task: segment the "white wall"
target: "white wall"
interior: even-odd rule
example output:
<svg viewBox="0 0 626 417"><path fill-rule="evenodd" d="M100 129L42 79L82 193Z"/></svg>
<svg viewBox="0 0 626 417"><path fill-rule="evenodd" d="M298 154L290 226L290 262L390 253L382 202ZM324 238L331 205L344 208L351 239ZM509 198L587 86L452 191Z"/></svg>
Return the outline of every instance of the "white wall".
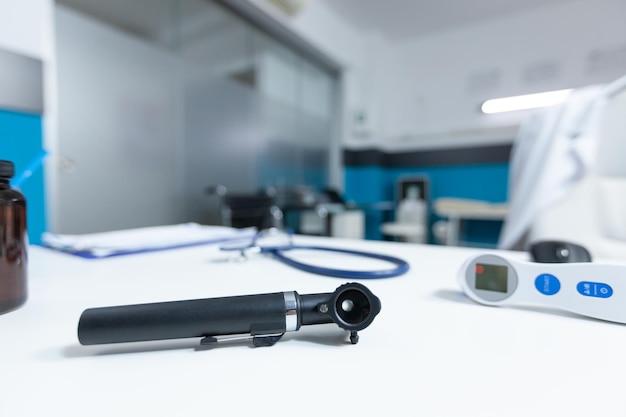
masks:
<svg viewBox="0 0 626 417"><path fill-rule="evenodd" d="M0 48L32 57L46 60L52 57L52 0L0 0Z"/></svg>
<svg viewBox="0 0 626 417"><path fill-rule="evenodd" d="M54 105L54 54L54 44L53 0L0 0L0 48L41 60L44 65L44 101L45 111L44 126L46 139L50 135L53 123Z"/></svg>
<svg viewBox="0 0 626 417"><path fill-rule="evenodd" d="M41 60L44 65L44 101L45 111L44 126L46 138L48 137L53 124L54 104L54 54L54 44L53 0L0 0L0 48Z"/></svg>
<svg viewBox="0 0 626 417"><path fill-rule="evenodd" d="M292 29L344 65L346 76L344 104L348 118L343 130L343 143L352 147L376 144L384 147L415 146L435 146L443 144L488 142L510 140L515 132L515 128L528 112L505 115L482 115L478 109L482 101L489 98L609 82L620 77L626 70L626 26L622 23L626 12L626 3L622 0L579 0L555 6L550 6L471 26L396 43L389 43L383 33L360 32L327 9L323 2L310 1L301 13L286 22ZM371 121L366 132L355 130L349 119L355 110L367 110ZM591 63L588 57L606 52L617 52L602 63Z"/></svg>
<svg viewBox="0 0 626 417"><path fill-rule="evenodd" d="M483 24L410 41L394 46L383 61L393 63L376 76L384 79L382 116L385 140L406 136L426 136L431 134L505 126L518 123L525 113L512 113L508 115L484 115L478 109L484 99L556 89L581 87L592 84L610 82L626 73L626 27L623 22L626 11L626 3L622 0L581 0L535 10ZM612 60L617 62L602 65L589 59L597 51L611 51L619 51Z"/></svg>
<svg viewBox="0 0 626 417"><path fill-rule="evenodd" d="M343 141L356 135L361 135L362 131L356 132L352 122L355 112L366 111L368 117L375 117L367 123L369 130L368 135L376 135L377 126L375 118L376 113L373 109L377 100L376 87L376 61L379 49L386 49L380 44L385 41L379 33L364 33L353 27L338 15L332 13L323 2L310 1L300 14L291 20L291 28L307 39L321 50L343 66L343 77L342 104L344 112L344 122L341 130Z"/></svg>
<svg viewBox="0 0 626 417"><path fill-rule="evenodd" d="M54 157L56 142L56 76L54 38L54 0L0 0L0 48L41 60L43 64L44 78L44 87L43 144L50 154L45 167L47 221L50 225L50 207L54 204L55 198L54 177L56 173L52 161Z"/></svg>
<svg viewBox="0 0 626 417"><path fill-rule="evenodd" d="M375 51L371 44L381 38L379 34L373 33L363 33L354 28L339 16L333 13L322 1L308 1L303 9L296 16L288 17L278 12L264 0L247 0L266 12L284 26L301 36L333 60L343 67L341 96L346 118L350 118L352 110L367 107L364 103L375 102L371 82L373 77L371 61L375 60L376 56ZM343 138L349 137L352 133L348 123L344 123L341 129Z"/></svg>

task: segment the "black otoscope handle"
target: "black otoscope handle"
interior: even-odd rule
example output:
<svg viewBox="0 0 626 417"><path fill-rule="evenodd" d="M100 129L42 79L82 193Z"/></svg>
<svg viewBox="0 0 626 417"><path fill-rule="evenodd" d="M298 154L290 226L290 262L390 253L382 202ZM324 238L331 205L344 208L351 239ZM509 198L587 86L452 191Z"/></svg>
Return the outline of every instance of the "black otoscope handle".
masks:
<svg viewBox="0 0 626 417"><path fill-rule="evenodd" d="M294 291L288 292L143 304L85 309L80 318L78 328L78 337L81 344L87 345L171 339L241 334L249 334L253 336L279 334L297 330L303 325L330 323L335 322L343 329L355 332L369 326L381 308L379 299L360 283L349 283L341 286L334 293L301 295Z"/></svg>

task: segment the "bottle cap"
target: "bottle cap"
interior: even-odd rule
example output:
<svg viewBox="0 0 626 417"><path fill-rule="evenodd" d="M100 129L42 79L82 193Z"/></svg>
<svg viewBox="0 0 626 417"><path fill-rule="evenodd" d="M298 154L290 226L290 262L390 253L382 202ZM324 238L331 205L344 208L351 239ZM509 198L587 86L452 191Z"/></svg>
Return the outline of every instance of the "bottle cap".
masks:
<svg viewBox="0 0 626 417"><path fill-rule="evenodd" d="M14 166L13 162L5 160L0 160L0 177L3 178L12 178L14 175Z"/></svg>

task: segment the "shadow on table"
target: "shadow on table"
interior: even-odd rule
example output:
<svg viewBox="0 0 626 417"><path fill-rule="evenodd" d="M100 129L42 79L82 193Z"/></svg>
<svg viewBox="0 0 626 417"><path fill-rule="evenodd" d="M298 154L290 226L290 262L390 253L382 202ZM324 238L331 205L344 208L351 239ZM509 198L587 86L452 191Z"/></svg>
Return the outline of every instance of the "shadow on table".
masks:
<svg viewBox="0 0 626 417"><path fill-rule="evenodd" d="M486 308L499 309L497 308L510 309L539 313L548 314L555 316L580 319L588 321L599 322L614 325L624 325L621 323L610 322L555 308L538 306L503 306L503 307L483 305L473 301L461 291L450 290L443 289L435 292L434 296L441 299L454 302L474 305L481 308Z"/></svg>
<svg viewBox="0 0 626 417"><path fill-rule="evenodd" d="M141 353L176 350L186 350L203 351L233 347L244 347L255 348L250 337L236 340L227 340L208 345L200 345L201 338L192 338L152 341L94 345L85 346L77 344L65 347L62 353L64 357L73 358L108 355ZM299 331L286 333L277 343L296 342L332 346L350 345L349 332L343 330L333 324L323 324L314 326L304 326ZM235 337L244 335L232 335Z"/></svg>

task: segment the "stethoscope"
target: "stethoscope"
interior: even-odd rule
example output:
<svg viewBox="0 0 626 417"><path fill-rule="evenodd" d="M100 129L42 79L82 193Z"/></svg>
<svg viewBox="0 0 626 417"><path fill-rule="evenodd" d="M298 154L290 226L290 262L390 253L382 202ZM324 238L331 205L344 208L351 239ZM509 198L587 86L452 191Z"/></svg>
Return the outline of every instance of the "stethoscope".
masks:
<svg viewBox="0 0 626 417"><path fill-rule="evenodd" d="M248 252L267 254L280 261L290 266L310 273L338 278L361 279L375 279L397 277L409 271L409 263L397 257L362 251L310 245L296 245L293 241L293 233L280 231L272 229L267 229L257 233L251 241L243 243L239 242L220 246L221 251L239 251L242 259L247 259ZM392 268L377 270L348 270L331 268L304 263L286 255L285 253L294 250L308 250L323 251L363 257L384 261L396 265ZM284 235L288 238L287 244L271 245L262 245L258 244L259 239L266 236L279 234Z"/></svg>

